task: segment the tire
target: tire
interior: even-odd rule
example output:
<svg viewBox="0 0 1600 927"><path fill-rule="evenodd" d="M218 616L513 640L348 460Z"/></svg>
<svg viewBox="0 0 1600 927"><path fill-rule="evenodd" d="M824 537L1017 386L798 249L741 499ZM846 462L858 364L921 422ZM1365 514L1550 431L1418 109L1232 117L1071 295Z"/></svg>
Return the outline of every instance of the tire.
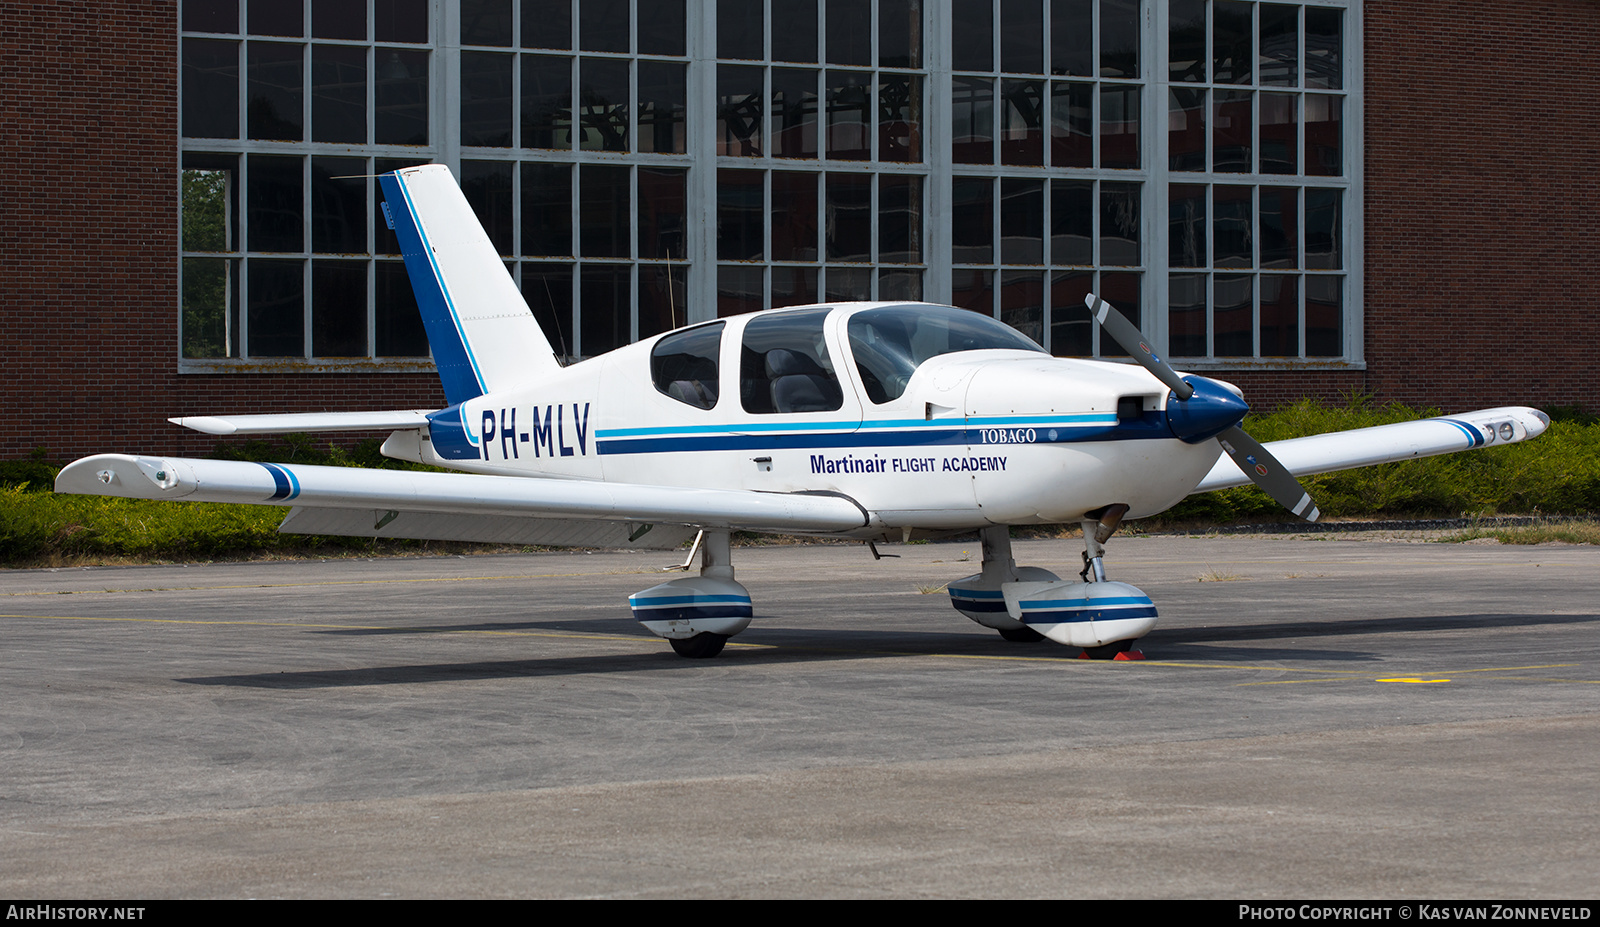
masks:
<svg viewBox="0 0 1600 927"><path fill-rule="evenodd" d="M1018 643L1032 643L1044 640L1044 636L1030 627L1025 626L1021 628L1007 629L997 629L999 634L1007 641Z"/></svg>
<svg viewBox="0 0 1600 927"><path fill-rule="evenodd" d="M721 653L729 636L703 632L688 638L682 639L674 638L669 641L675 651L682 657L693 659L706 659L714 657Z"/></svg>

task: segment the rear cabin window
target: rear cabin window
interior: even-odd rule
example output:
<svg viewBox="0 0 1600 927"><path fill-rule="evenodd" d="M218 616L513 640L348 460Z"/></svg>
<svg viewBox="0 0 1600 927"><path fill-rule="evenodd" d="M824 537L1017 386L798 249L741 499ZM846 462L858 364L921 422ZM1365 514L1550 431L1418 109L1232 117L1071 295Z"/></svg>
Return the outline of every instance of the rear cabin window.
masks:
<svg viewBox="0 0 1600 927"><path fill-rule="evenodd" d="M831 309L825 308L779 312L752 319L745 327L741 353L740 384L742 405L745 411L754 414L769 414L830 411L842 408L842 390L827 350L822 326Z"/></svg>
<svg viewBox="0 0 1600 927"><path fill-rule="evenodd" d="M719 352L725 323L718 322L665 336L656 343L651 355L651 373L655 388L671 398L697 408L709 410L715 406L719 397Z"/></svg>

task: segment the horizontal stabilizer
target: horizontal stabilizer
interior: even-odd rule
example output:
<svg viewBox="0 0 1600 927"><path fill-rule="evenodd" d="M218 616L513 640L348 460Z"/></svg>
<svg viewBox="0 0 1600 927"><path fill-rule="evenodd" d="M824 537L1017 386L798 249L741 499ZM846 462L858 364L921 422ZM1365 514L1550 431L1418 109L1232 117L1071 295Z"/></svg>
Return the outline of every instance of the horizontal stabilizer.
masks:
<svg viewBox="0 0 1600 927"><path fill-rule="evenodd" d="M291 534L482 542L504 544L662 550L675 549L694 537L697 529L687 526L616 521L556 519L501 515L451 514L374 509L316 508L294 507L279 528L280 533Z"/></svg>
<svg viewBox="0 0 1600 927"><path fill-rule="evenodd" d="M431 410L402 410L394 411L332 413L260 414L228 416L191 416L169 418L171 423L211 435L279 434L284 433L398 430L419 428L428 425L427 415Z"/></svg>
<svg viewBox="0 0 1600 927"><path fill-rule="evenodd" d="M834 533L862 528L869 519L853 500L832 495L701 489L556 479L118 455L107 454L81 459L65 467L56 477L56 492L152 499L423 512L605 520L761 531Z"/></svg>
<svg viewBox="0 0 1600 927"><path fill-rule="evenodd" d="M1544 433L1550 419L1538 410L1522 407L1507 407L1266 443L1265 447L1296 477L1518 442ZM1193 492L1197 493L1241 486L1252 483L1228 455L1223 456Z"/></svg>

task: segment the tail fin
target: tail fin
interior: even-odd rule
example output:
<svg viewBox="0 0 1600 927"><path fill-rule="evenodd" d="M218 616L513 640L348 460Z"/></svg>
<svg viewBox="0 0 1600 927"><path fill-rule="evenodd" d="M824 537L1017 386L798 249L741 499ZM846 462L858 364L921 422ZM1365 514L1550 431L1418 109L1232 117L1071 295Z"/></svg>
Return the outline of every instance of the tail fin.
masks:
<svg viewBox="0 0 1600 927"><path fill-rule="evenodd" d="M448 168L440 164L407 168L381 176L386 213L394 226L448 402L453 405L488 392L514 386L560 369L550 345Z"/></svg>

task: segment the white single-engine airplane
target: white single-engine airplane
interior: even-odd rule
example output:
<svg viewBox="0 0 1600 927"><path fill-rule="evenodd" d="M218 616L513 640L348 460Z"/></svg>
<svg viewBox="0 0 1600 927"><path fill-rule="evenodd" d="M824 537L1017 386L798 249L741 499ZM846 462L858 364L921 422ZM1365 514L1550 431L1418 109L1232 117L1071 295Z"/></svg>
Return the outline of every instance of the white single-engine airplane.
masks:
<svg viewBox="0 0 1600 927"><path fill-rule="evenodd" d="M1086 301L1099 324L1139 365L1053 358L1011 327L974 312L925 304L857 303L781 309L698 323L563 368L447 168L431 164L381 176L387 214L397 233L449 405L441 410L173 418L176 424L217 435L362 430L390 431L383 454L466 472L432 473L118 455L85 457L60 471L56 491L126 497L294 506L279 530L292 533L669 549L699 536L700 573L655 585L629 598L635 617L686 657L712 657L753 619L752 598L735 579L728 536L734 529L882 541L977 530L983 542L982 570L949 583L950 601L959 612L1015 642L1051 638L1102 659L1117 656L1156 624L1157 610L1140 589L1104 578L1103 547L1122 519L1157 514L1190 494L1254 482L1296 515L1314 521L1317 511L1295 476L1521 441L1544 432L1549 418L1532 408L1505 408L1279 442L1265 448L1239 428L1247 407L1234 387L1202 376L1181 376L1146 347L1137 328L1092 294ZM1083 571L1072 580L1012 560L1008 526L1072 522L1084 527Z"/></svg>

